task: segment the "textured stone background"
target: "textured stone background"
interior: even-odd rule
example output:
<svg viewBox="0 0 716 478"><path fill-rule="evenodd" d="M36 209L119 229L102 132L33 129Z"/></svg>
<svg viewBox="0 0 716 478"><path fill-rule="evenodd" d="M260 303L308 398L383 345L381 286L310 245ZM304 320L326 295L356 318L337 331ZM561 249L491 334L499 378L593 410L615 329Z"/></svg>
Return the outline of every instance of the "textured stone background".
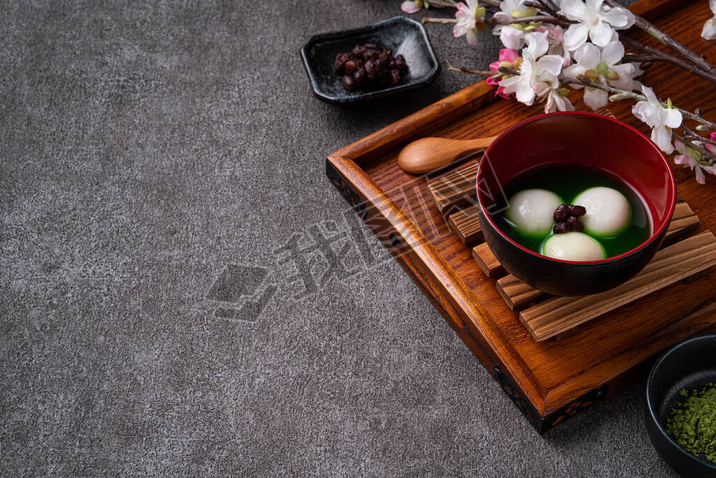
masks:
<svg viewBox="0 0 716 478"><path fill-rule="evenodd" d="M342 110L312 97L297 51L310 34L364 25L400 14L399 1L216 1L97 2L87 1L2 1L0 16L0 329L0 474L7 476L81 475L246 476L308 475L321 476L670 476L649 443L643 424L643 382L636 385L540 438L407 276L361 228L352 229L346 204L324 176L324 156L469 84L473 78L444 72L428 90L367 106ZM487 33L476 50L453 40L449 28L430 25L429 32L439 58L484 69L496 56L500 45ZM325 235L345 270L330 269L327 246L311 246ZM315 279L315 291L306 292L301 277ZM279 250L301 249L297 257Z"/></svg>

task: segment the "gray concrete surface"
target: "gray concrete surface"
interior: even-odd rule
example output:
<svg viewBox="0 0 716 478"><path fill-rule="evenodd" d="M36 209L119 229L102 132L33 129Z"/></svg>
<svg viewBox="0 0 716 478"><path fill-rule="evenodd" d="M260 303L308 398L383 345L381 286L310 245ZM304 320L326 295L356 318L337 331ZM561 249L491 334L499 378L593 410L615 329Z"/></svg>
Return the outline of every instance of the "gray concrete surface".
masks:
<svg viewBox="0 0 716 478"><path fill-rule="evenodd" d="M0 475L5 476L503 476L670 476L649 443L643 424L643 382L540 437L402 270L382 252L376 240L353 227L345 203L324 175L324 156L469 84L473 78L443 72L430 89L366 107L341 109L313 98L299 60L298 49L311 34L362 25L400 14L399 1L212 1L101 2L87 1L2 1L0 11L0 422ZM440 58L485 69L500 47L489 34L481 35L478 49L453 39L449 28L430 26L430 36Z"/></svg>

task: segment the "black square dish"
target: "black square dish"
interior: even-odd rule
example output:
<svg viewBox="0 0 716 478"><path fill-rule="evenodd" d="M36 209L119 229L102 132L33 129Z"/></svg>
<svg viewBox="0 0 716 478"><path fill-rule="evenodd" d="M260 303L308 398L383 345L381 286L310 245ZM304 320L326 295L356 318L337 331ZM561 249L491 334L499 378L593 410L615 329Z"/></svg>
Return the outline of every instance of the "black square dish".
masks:
<svg viewBox="0 0 716 478"><path fill-rule="evenodd" d="M344 104L385 97L399 92L417 88L427 85L437 77L440 67L425 30L422 24L409 18L399 16L364 27L355 29L315 35L308 40L301 49L301 56L315 95L321 100L333 103ZM368 43L376 43L390 50L394 56L403 55L409 70L396 86L378 86L350 91L346 90L341 82L341 76L334 71L334 62L338 54L351 51L357 45L362 45Z"/></svg>

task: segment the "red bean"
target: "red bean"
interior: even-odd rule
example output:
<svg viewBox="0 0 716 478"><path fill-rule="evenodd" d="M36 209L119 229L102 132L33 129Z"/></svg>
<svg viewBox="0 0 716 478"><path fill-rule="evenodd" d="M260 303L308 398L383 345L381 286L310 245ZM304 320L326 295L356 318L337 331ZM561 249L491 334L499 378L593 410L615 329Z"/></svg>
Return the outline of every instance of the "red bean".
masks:
<svg viewBox="0 0 716 478"><path fill-rule="evenodd" d="M334 62L334 70L340 75L343 85L347 90L351 91L357 88L387 85L396 85L400 83L401 75L407 71L407 65L403 55L398 55L394 58L390 50L374 43L368 43L364 45L356 45L351 51L338 54Z"/></svg>
<svg viewBox="0 0 716 478"><path fill-rule="evenodd" d="M358 65L356 60L350 60L346 62L344 66L344 70L346 75L351 75L358 69Z"/></svg>
<svg viewBox="0 0 716 478"><path fill-rule="evenodd" d="M585 215L586 213L586 208L582 206L576 205L569 205L568 207L568 211L571 216L579 217Z"/></svg>
<svg viewBox="0 0 716 478"><path fill-rule="evenodd" d="M352 91L355 87L355 82L352 76L346 75L345 74L342 78L342 83L345 88L350 91Z"/></svg>
<svg viewBox="0 0 716 478"><path fill-rule="evenodd" d="M564 222L567 218L569 216L568 211L568 206L564 204L562 204L558 206L554 212L553 216L553 220L556 222Z"/></svg>

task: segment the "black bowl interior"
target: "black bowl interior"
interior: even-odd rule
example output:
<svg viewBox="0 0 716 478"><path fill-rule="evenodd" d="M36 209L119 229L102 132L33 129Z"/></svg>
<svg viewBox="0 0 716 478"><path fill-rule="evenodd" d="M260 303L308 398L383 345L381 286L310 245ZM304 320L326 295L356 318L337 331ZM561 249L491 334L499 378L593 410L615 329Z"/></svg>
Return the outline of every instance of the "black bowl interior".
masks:
<svg viewBox="0 0 716 478"><path fill-rule="evenodd" d="M690 337L671 348L657 360L650 374L647 384L647 402L648 406L647 421L652 441L662 458L678 472L687 476L716 476L716 465L702 458L698 458L682 449L666 432L666 424L673 406L682 400L678 392L685 390L701 389L709 383L716 383L716 333L712 332Z"/></svg>
<svg viewBox="0 0 716 478"><path fill-rule="evenodd" d="M350 103L383 97L399 92L424 86L435 79L440 70L438 62L423 25L411 19L402 16L389 19L375 24L360 28L316 35L310 38L303 47L301 51L302 60L315 94L318 98L331 103ZM336 74L333 67L335 58L339 53L351 51L357 44L376 43L391 50L394 56L401 54L405 57L408 70L398 85L368 89L360 89L349 92L343 87L340 76Z"/></svg>

